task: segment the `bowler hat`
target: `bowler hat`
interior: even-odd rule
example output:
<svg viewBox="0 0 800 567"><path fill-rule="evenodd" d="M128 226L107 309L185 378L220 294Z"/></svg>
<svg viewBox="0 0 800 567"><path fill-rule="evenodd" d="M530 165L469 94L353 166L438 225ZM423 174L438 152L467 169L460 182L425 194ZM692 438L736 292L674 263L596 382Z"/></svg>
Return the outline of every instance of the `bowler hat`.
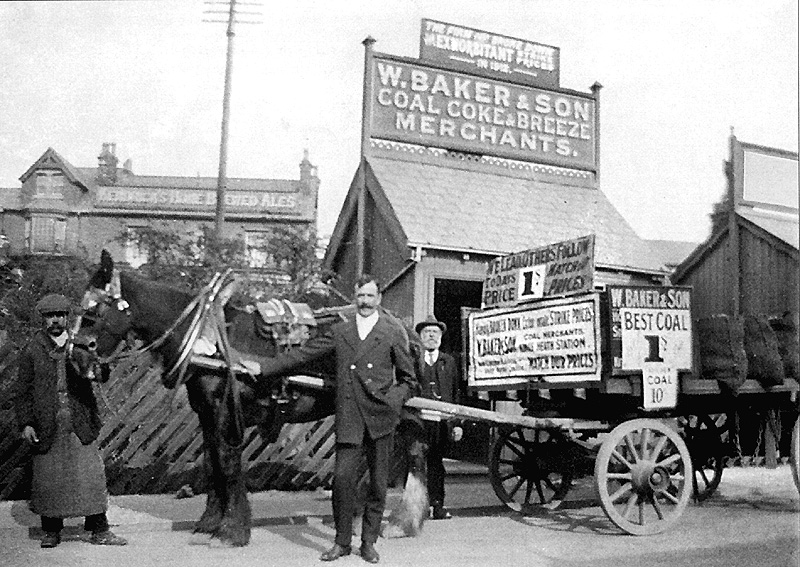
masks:
<svg viewBox="0 0 800 567"><path fill-rule="evenodd" d="M52 313L68 313L71 309L71 302L64 296L60 294L49 294L42 298L36 305L36 309L41 315Z"/></svg>
<svg viewBox="0 0 800 567"><path fill-rule="evenodd" d="M442 333L446 332L447 328L446 324L442 322L437 320L434 315L429 315L425 320L420 322L416 324L415 329L418 334L424 328L430 326L438 326Z"/></svg>

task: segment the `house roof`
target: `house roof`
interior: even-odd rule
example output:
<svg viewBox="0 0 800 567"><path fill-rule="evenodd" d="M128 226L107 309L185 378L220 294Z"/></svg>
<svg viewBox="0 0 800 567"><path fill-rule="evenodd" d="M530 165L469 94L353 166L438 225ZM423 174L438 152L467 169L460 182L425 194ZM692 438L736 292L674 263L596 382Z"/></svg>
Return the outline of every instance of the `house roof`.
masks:
<svg viewBox="0 0 800 567"><path fill-rule="evenodd" d="M211 190L216 189L218 181L217 177L210 177L134 175L119 169L117 181L112 186L118 186L148 188L197 189ZM226 178L226 189L230 190L278 192L293 192L298 190L300 182L295 180L252 178ZM98 171L97 167L81 167L76 169L85 178L92 180L92 184L96 185L95 181Z"/></svg>
<svg viewBox="0 0 800 567"><path fill-rule="evenodd" d="M742 207L737 207L738 214L796 249L800 249L800 221L797 214L794 215Z"/></svg>
<svg viewBox="0 0 800 567"><path fill-rule="evenodd" d="M404 160L372 155L367 161L406 236L408 245L502 255L594 233L596 237L595 260L598 265L638 271L664 272L663 266L601 191L588 182L565 181L534 173L531 167L512 168L486 163L460 163L454 160L427 161L418 159Z"/></svg>
<svg viewBox="0 0 800 567"><path fill-rule="evenodd" d="M19 179L23 184L37 169L44 168L58 168L62 170L67 178L70 182L79 186L85 190L88 189L88 179L76 168L68 161L50 146L37 161L33 163Z"/></svg>

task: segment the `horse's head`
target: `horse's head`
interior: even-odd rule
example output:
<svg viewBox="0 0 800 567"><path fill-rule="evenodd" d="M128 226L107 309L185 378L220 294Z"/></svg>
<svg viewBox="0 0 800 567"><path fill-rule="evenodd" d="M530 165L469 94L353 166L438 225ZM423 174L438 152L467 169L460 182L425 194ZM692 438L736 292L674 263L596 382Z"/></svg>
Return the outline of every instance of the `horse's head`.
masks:
<svg viewBox="0 0 800 567"><path fill-rule="evenodd" d="M83 311L79 333L85 341L93 341L96 346L96 352L101 357L108 357L116 350L120 343L128 337L133 325L128 303L121 296L121 288L119 273L115 271L112 257L107 251L102 250L100 266L97 271L92 277L82 299L81 304Z"/></svg>

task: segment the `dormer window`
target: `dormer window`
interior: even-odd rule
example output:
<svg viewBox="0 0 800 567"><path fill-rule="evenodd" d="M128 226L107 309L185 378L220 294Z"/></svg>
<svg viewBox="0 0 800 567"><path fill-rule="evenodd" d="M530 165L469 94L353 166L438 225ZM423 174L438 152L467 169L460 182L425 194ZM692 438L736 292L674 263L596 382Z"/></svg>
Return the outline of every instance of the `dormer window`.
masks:
<svg viewBox="0 0 800 567"><path fill-rule="evenodd" d="M59 199L63 198L64 177L61 171L44 170L36 171L35 188L35 198Z"/></svg>

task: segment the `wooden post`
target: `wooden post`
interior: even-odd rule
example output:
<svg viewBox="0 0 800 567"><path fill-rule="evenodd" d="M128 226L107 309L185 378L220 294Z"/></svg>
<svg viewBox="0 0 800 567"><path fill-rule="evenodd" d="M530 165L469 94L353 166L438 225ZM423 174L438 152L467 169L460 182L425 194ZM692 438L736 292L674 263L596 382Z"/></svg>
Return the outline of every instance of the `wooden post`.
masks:
<svg viewBox="0 0 800 567"><path fill-rule="evenodd" d="M376 40L369 35L362 43L365 49L364 62L364 80L362 96L362 118L360 166L361 176L357 204L356 233L356 271L355 278L356 280L365 272L365 207L367 178L366 173L367 159L369 152L371 120L372 74L372 58L373 46Z"/></svg>
<svg viewBox="0 0 800 567"><path fill-rule="evenodd" d="M216 198L215 231L218 239L222 239L224 224L224 204L227 181L227 149L230 106L230 95L232 70L235 12L235 6L236 0L230 0L227 33L227 49L224 88L219 163Z"/></svg>
<svg viewBox="0 0 800 567"><path fill-rule="evenodd" d="M600 177L600 90L602 89L603 85L598 82L596 82L590 87L593 94L595 102L595 116L594 139L595 161L594 159L595 171L595 187L599 189Z"/></svg>

